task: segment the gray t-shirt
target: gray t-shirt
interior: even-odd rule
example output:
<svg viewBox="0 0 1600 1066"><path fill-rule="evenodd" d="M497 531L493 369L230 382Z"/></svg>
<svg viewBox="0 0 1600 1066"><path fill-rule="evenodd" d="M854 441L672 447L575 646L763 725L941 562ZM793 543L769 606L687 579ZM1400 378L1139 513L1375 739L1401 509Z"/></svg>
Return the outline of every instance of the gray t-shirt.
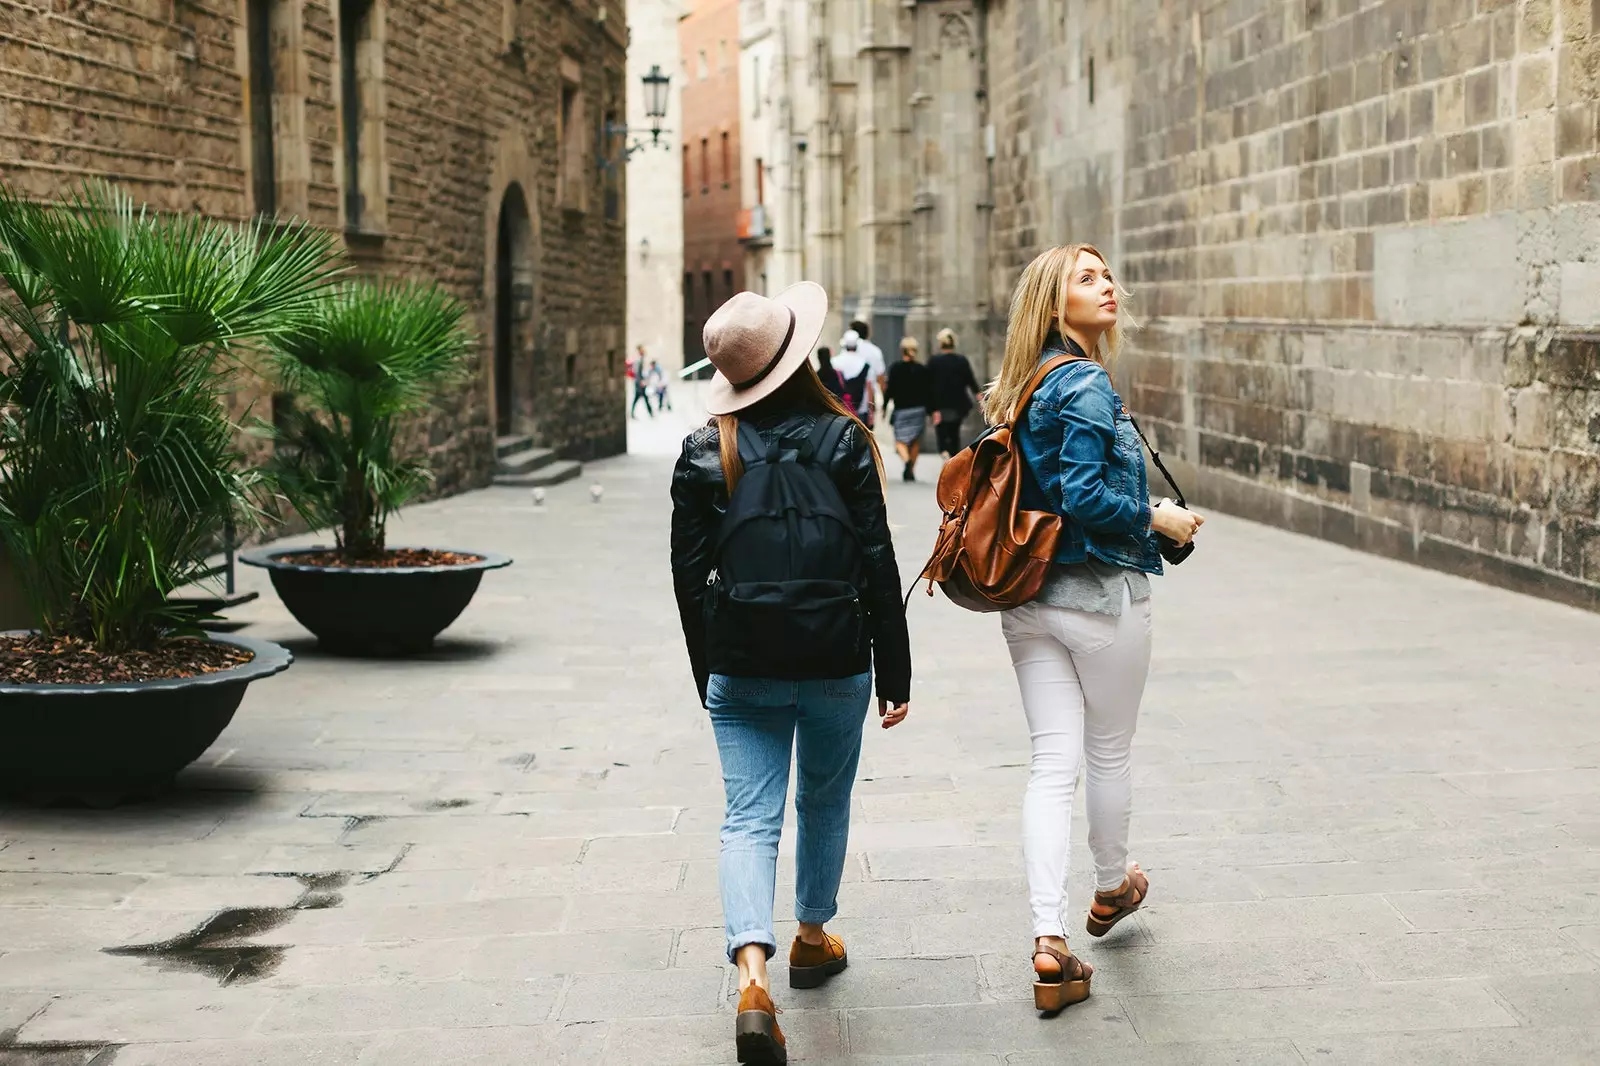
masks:
<svg viewBox="0 0 1600 1066"><path fill-rule="evenodd" d="M1091 556L1084 563L1054 563L1033 602L1071 609L1120 617L1123 601L1122 591L1125 583L1132 603L1148 599L1151 593L1149 577L1141 571L1120 567Z"/></svg>

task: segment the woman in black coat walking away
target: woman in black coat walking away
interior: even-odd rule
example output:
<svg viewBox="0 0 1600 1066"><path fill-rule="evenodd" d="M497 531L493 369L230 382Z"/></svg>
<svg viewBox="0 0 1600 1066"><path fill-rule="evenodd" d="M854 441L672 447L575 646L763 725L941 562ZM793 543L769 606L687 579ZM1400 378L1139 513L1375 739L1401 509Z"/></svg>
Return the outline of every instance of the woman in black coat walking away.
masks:
<svg viewBox="0 0 1600 1066"><path fill-rule="evenodd" d="M956 352L957 338L953 331L947 328L940 330L937 338L940 352L929 361L934 423L939 452L947 458L962 448L962 424L981 391L966 357Z"/></svg>
<svg viewBox="0 0 1600 1066"><path fill-rule="evenodd" d="M790 987L814 988L847 966L845 945L823 927L834 918L847 848L851 799L875 668L879 710L885 729L908 714L911 674L909 643L876 446L863 423L820 382L808 359L828 311L823 288L803 281L772 298L740 292L714 313L704 329L705 348L717 372L705 395L712 422L687 437L673 477L671 558L674 584L693 674L718 747L726 798L719 867L728 960L738 966L740 994L735 1028L738 1059L749 1066L779 1066L788 1057L769 990L767 963L777 948L772 922L776 867L793 752L796 770L795 916L800 928L788 954Z"/></svg>

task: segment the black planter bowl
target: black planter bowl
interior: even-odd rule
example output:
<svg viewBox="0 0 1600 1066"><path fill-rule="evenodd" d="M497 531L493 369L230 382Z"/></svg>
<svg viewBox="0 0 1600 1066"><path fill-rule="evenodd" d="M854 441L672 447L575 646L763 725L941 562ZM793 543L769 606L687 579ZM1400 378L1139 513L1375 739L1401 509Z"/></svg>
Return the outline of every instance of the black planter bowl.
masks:
<svg viewBox="0 0 1600 1066"><path fill-rule="evenodd" d="M456 619L472 599L485 571L511 565L511 557L495 553L461 549L431 549L478 557L478 562L414 567L331 567L295 562L295 555L333 550L325 547L256 549L240 555L240 562L268 569L277 594L296 620L318 638L318 648L336 654L372 657L398 657L429 651L436 636Z"/></svg>
<svg viewBox="0 0 1600 1066"><path fill-rule="evenodd" d="M234 634L207 636L214 642L240 646L254 653L252 661L228 669L186 678L103 684L0 684L0 795L36 803L78 802L103 807L168 791L177 772L199 757L228 726L250 683L286 670L294 658L287 649L270 642Z"/></svg>

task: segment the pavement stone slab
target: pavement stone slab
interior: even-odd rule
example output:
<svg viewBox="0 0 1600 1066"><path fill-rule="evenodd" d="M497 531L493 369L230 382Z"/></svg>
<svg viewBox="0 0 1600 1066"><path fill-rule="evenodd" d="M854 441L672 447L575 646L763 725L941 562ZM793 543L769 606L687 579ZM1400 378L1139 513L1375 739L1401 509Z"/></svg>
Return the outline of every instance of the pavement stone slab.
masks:
<svg viewBox="0 0 1600 1066"><path fill-rule="evenodd" d="M1030 927L1020 856L1020 804L1028 773L1028 738L998 621L913 596L910 618L917 675L911 719L898 730L867 729L835 930L849 944L851 967L820 990L789 991L784 960L794 931L793 820L781 841L772 975L796 1062L845 1066L1040 1066L1053 1062L1179 1065L1600 1060L1600 742L1594 730L1592 664L1600 617L1214 515L1200 556L1156 583L1156 651L1134 754L1133 854L1153 876L1150 903L1102 941L1075 932L1072 946L1097 967L1093 999L1049 1020L1031 1010ZM725 964L717 875L722 781L710 727L687 672L665 558L674 434L658 419L633 455L586 464L585 480L549 488L538 507L524 489L496 488L408 508L391 529L407 543L481 543L513 554L429 654L402 661L344 660L321 654L254 570L238 579L263 597L230 613L251 632L296 650L294 669L250 689L230 728L164 798L111 811L0 809L0 1066L6 1040L65 1042L46 1066L84 1066L111 1041L117 1066L434 1066L438 1063L719 1066L733 1062L734 976ZM162 942L232 916L251 918L204 951L265 953L273 964L229 982L173 959L110 957L102 948ZM902 569L909 582L937 520L926 459L915 483L887 487ZM1081 792L1075 807L1067 913L1080 929L1091 869Z"/></svg>

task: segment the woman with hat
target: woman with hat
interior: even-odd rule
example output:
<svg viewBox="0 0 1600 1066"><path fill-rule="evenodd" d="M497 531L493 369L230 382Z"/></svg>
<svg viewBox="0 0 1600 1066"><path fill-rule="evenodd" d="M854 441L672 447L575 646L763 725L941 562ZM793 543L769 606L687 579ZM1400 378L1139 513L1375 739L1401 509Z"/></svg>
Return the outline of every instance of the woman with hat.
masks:
<svg viewBox="0 0 1600 1066"><path fill-rule="evenodd" d="M800 282L770 299L747 291L737 294L713 314L704 328L705 349L716 371L705 398L712 420L686 438L672 479L672 567L676 597L696 684L711 717L727 796L719 865L728 959L738 966L740 994L735 1033L739 1061L750 1066L785 1063L788 1056L768 984L767 963L778 947L772 924L776 869L792 750L797 772L796 937L788 953L790 987L815 987L847 966L845 946L823 926L834 917L847 846L851 796L876 666L878 707L884 729L902 722L909 709L911 671L908 634L885 506L881 457L863 423L821 383L808 360L827 315L827 295L816 283ZM777 492L796 463L817 486L795 529L833 505L860 585L846 601L854 612L847 636L819 644L794 638L811 620L744 605L737 626L723 622L718 613L761 598L739 599L728 558L757 488ZM783 551L805 552L802 536L783 537L779 522L776 542ZM758 674L739 665L752 660L752 647L773 661Z"/></svg>

